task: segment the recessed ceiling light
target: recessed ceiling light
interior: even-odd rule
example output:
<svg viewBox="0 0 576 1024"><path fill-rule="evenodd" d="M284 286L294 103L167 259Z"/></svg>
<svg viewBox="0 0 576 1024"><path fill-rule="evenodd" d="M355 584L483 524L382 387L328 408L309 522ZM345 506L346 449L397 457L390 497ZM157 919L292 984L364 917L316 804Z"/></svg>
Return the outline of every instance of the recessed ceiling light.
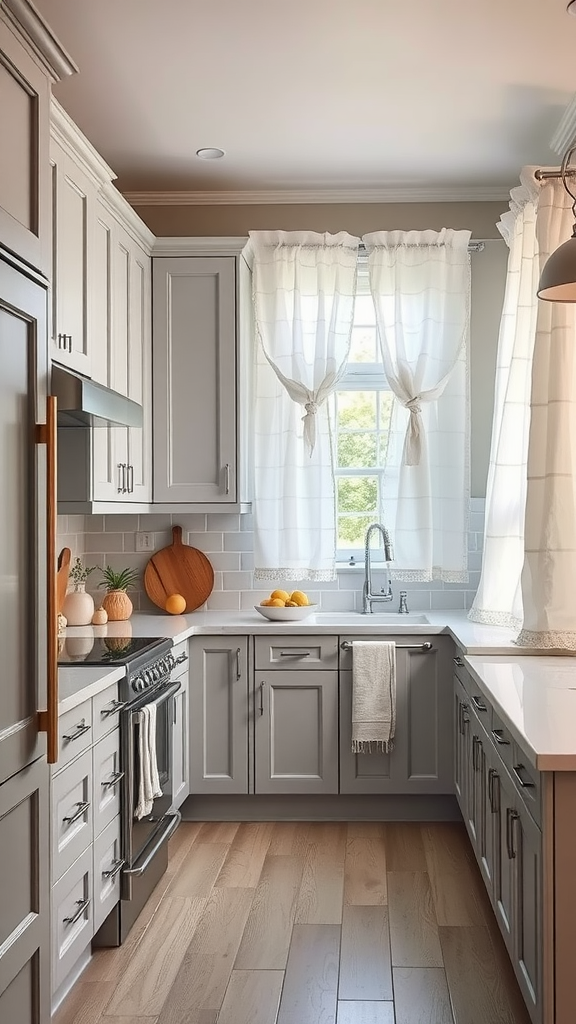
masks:
<svg viewBox="0 0 576 1024"><path fill-rule="evenodd" d="M576 0L570 0L567 7L567 13L571 14L576 16Z"/></svg>
<svg viewBox="0 0 576 1024"><path fill-rule="evenodd" d="M225 151L219 148L213 147L209 147L207 148L201 148L196 151L196 156L202 159L211 160L222 158L225 154Z"/></svg>

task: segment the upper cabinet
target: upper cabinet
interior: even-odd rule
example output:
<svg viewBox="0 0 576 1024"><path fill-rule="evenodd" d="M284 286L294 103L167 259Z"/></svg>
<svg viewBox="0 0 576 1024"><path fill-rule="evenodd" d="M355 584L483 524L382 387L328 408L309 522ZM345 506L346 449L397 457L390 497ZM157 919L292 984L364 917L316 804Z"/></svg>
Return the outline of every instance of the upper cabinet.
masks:
<svg viewBox="0 0 576 1024"><path fill-rule="evenodd" d="M0 7L0 237L2 245L48 277L50 273L51 235L49 153L50 83L78 70L34 9L26 0L7 0Z"/></svg>
<svg viewBox="0 0 576 1024"><path fill-rule="evenodd" d="M196 255L157 256L155 245L153 263L153 325L154 469L153 494L155 503L198 505L204 508L236 505L240 499L238 453L237 405L239 389L237 335L238 255L203 252Z"/></svg>

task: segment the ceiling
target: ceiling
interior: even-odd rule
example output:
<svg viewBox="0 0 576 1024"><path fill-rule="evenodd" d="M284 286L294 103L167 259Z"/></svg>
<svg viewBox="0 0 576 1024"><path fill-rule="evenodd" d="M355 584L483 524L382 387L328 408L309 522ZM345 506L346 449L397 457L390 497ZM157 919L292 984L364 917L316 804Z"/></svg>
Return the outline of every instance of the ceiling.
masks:
<svg viewBox="0 0 576 1024"><path fill-rule="evenodd" d="M80 68L80 73L56 85L55 96L118 175L122 191L256 192L270 190L381 190L399 188L457 198L497 198L516 182L522 165L559 162L549 143L576 88L576 18L565 13L566 0L305 0L118 0L35 0L36 6ZM223 160L202 161L194 155L198 147L224 148Z"/></svg>

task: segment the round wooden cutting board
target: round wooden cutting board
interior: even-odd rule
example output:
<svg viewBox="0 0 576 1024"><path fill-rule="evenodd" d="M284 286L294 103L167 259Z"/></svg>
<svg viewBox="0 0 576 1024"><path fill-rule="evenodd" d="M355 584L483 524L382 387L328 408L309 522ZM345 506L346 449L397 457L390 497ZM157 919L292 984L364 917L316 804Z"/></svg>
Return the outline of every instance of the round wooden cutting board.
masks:
<svg viewBox="0 0 576 1024"><path fill-rule="evenodd" d="M214 572L211 564L205 554L198 549L182 543L182 527L172 526L173 543L155 553L148 562L144 574L144 584L146 592L151 601L164 611L167 597L179 593L186 601L186 613L195 610L205 602L212 591L214 583Z"/></svg>

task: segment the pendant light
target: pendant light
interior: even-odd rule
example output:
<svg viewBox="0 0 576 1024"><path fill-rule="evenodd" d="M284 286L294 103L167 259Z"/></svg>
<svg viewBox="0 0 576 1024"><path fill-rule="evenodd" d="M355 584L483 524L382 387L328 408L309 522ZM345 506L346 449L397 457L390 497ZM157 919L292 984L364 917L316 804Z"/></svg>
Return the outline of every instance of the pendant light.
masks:
<svg viewBox="0 0 576 1024"><path fill-rule="evenodd" d="M541 274L537 294L538 298L549 301L555 302L576 303L576 196L569 188L567 182L567 168L576 149L574 145L564 156L561 167L561 175L563 187L573 200L572 209L575 221L571 238L558 247L550 256L546 262Z"/></svg>

